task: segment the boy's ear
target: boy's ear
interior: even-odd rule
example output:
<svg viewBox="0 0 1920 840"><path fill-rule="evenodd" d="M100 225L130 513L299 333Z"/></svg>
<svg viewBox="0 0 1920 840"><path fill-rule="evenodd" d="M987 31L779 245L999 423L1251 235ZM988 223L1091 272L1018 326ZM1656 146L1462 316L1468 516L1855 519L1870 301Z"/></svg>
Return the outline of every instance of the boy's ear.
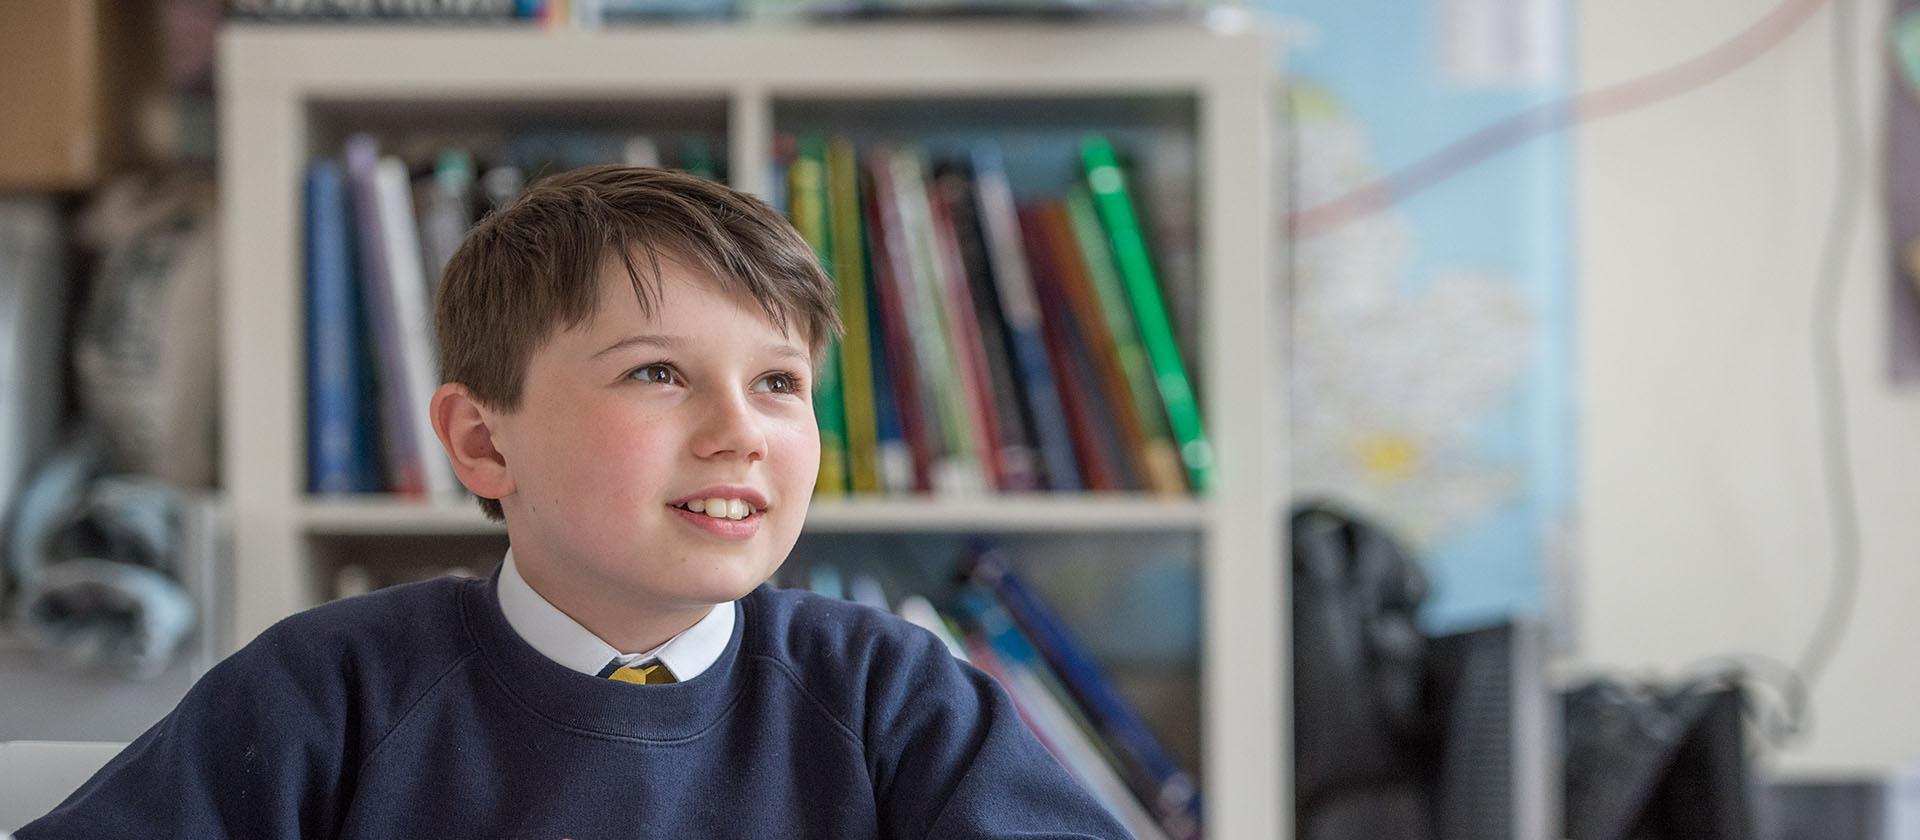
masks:
<svg viewBox="0 0 1920 840"><path fill-rule="evenodd" d="M512 493L515 486L504 456L495 445L493 423L494 413L478 400L466 386L458 383L445 383L438 388L431 399L429 410L432 427L449 456L457 477L470 491L484 498L499 499Z"/></svg>

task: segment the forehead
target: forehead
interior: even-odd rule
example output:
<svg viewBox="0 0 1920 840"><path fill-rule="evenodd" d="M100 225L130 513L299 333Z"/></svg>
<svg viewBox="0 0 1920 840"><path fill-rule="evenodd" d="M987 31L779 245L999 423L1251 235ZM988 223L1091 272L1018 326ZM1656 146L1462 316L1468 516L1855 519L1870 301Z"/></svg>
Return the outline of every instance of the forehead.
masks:
<svg viewBox="0 0 1920 840"><path fill-rule="evenodd" d="M722 279L693 265L662 255L656 268L639 255L632 266L639 279L637 287L634 277L618 256L603 262L599 273L594 307L575 329L588 334L629 332L636 327L696 332L712 320L717 303L741 310L785 340L790 336L770 318L765 307L740 284Z"/></svg>
<svg viewBox="0 0 1920 840"><path fill-rule="evenodd" d="M570 330L591 333L602 329L623 330L634 326L681 327L687 325L667 323L679 317L673 312L716 297L747 311L781 337L807 349L817 365L825 347L808 336L805 321L790 311L777 321L768 310L779 302L756 300L745 282L717 275L697 263L664 250L659 252L657 261L651 260L645 250L635 247L625 261L618 252L611 252L600 262L593 308Z"/></svg>

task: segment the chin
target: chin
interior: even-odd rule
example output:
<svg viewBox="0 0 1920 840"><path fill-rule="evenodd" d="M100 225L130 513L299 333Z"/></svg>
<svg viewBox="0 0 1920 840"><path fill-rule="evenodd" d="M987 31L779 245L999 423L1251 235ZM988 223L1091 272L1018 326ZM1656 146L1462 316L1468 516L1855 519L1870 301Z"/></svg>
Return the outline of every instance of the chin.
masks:
<svg viewBox="0 0 1920 840"><path fill-rule="evenodd" d="M770 578L777 566L760 570L751 571L735 568L723 568L692 576L679 589L688 600L711 604L735 600L744 596Z"/></svg>

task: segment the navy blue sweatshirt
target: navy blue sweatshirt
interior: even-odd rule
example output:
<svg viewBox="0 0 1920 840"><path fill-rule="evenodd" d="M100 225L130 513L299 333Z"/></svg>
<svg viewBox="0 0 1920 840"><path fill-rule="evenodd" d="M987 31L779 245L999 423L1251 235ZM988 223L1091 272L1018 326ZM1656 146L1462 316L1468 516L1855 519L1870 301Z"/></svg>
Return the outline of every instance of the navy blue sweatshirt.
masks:
<svg viewBox="0 0 1920 840"><path fill-rule="evenodd" d="M953 658L930 633L880 611L806 594L761 587L740 601L730 645L708 672L681 684L641 686L586 676L545 658L514 633L498 607L492 581L442 578L323 605L282 621L208 673L177 708L50 814L16 833L18 838L525 838L579 840L653 837L788 838L1119 838L1126 834L1036 741L996 683Z"/></svg>

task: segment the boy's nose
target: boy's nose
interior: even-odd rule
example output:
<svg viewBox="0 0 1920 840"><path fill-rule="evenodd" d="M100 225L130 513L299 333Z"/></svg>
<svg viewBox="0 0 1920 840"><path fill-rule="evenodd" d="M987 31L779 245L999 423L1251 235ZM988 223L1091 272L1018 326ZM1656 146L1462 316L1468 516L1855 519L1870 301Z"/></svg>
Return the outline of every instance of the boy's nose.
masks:
<svg viewBox="0 0 1920 840"><path fill-rule="evenodd" d="M709 410L703 413L702 421L692 436L694 454L702 458L737 457L751 461L763 459L766 453L766 437L759 423L759 419L743 394L712 398Z"/></svg>

